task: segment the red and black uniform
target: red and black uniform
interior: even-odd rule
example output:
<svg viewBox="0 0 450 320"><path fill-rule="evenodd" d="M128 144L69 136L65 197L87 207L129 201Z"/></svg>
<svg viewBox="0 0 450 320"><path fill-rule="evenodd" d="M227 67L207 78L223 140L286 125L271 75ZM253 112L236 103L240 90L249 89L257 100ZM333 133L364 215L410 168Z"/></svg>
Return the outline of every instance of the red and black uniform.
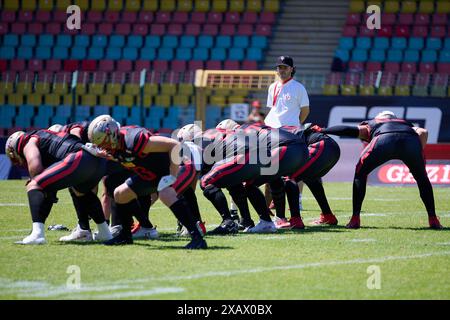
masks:
<svg viewBox="0 0 450 320"><path fill-rule="evenodd" d="M420 192L421 197L425 205L429 216L435 216L435 207L432 187L426 171L422 145L418 135L414 129L412 124L406 120L393 118L395 119L374 119L360 123L358 128L339 126L323 129L321 132L330 134L356 136L369 143L362 152L356 166L353 188L353 215L360 215L362 203L365 196L367 177L370 172L387 161L395 159L402 160L409 169L414 178L417 182ZM352 135L352 130L357 133Z"/></svg>
<svg viewBox="0 0 450 320"><path fill-rule="evenodd" d="M71 130L76 128L80 129L80 138L83 143L87 143L89 142L88 135L88 128L90 124L90 121L82 121L80 122L76 122L65 125L62 129L61 132L70 133Z"/></svg>

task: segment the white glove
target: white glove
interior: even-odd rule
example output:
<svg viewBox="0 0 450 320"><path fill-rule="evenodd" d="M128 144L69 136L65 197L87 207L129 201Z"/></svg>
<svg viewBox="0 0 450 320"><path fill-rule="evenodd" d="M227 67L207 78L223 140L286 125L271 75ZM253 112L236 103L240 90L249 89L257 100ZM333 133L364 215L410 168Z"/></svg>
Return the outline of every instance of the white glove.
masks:
<svg viewBox="0 0 450 320"><path fill-rule="evenodd" d="M176 181L176 177L175 177L171 175L168 175L161 178L158 185L157 190L159 192L164 189L172 185Z"/></svg>
<svg viewBox="0 0 450 320"><path fill-rule="evenodd" d="M102 149L95 145L91 143L87 143L81 147L92 155L98 157L104 158L110 160L115 160L106 150Z"/></svg>

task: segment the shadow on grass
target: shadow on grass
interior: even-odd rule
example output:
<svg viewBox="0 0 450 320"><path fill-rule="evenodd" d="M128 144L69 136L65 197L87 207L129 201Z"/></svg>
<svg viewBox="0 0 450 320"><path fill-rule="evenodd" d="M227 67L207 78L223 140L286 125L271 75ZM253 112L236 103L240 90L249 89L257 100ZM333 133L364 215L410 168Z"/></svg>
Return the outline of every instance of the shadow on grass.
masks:
<svg viewBox="0 0 450 320"><path fill-rule="evenodd" d="M342 232L348 230L343 226L338 226L340 225L334 226L320 226L322 225L314 226L310 226L306 225L305 229L278 229L277 233L280 234L301 234L305 233L326 232Z"/></svg>
<svg viewBox="0 0 450 320"><path fill-rule="evenodd" d="M391 226L387 227L367 226L361 226L360 230L361 229L377 229L384 230L382 229L391 230L403 230L422 231L434 231L439 232L439 231L443 232L446 231L450 231L450 227L445 227L442 229L432 229L428 227L407 227Z"/></svg>
<svg viewBox="0 0 450 320"><path fill-rule="evenodd" d="M171 245L166 245L168 246L162 245L157 245L154 243L136 243L136 242L132 245L135 245L145 247L150 250L172 250L193 251L198 251L196 250L188 250L183 247L190 241L186 241L186 242L177 246ZM209 244L207 249L200 249L203 250L230 250L235 249L234 247L226 246L220 246L212 245L211 247Z"/></svg>

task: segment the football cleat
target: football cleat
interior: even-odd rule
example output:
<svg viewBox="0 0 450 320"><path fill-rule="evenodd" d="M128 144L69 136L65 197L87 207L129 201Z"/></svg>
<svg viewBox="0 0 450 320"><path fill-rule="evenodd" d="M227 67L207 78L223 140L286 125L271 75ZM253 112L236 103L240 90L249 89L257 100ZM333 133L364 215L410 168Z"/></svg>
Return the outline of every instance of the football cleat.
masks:
<svg viewBox="0 0 450 320"><path fill-rule="evenodd" d="M272 200L269 205L269 209L271 209L271 210L275 209L275 205L273 200Z"/></svg>
<svg viewBox="0 0 450 320"><path fill-rule="evenodd" d="M359 229L360 227L360 216L358 215L359 216L353 215L355 216L352 216L350 221L349 222L346 226L346 228L351 229Z"/></svg>
<svg viewBox="0 0 450 320"><path fill-rule="evenodd" d="M16 244L31 245L37 245L46 244L46 240L45 237L41 236L40 235L31 233L31 234L23 239L23 240L15 242Z"/></svg>
<svg viewBox="0 0 450 320"><path fill-rule="evenodd" d="M439 218L436 216L430 216L429 219L429 225L431 229L437 229L435 230L443 229L443 227L440 223Z"/></svg>
<svg viewBox="0 0 450 320"><path fill-rule="evenodd" d="M245 229L244 232L249 233L273 233L277 232L277 229L274 223L271 221L260 220L260 222L255 226L254 227Z"/></svg>
<svg viewBox="0 0 450 320"><path fill-rule="evenodd" d="M203 237L206 233L206 229L205 222L197 221L196 224L197 229L199 230Z"/></svg>
<svg viewBox="0 0 450 320"><path fill-rule="evenodd" d="M113 238L117 236L118 236L122 229L122 226L120 225L114 225L116 226L111 226L109 227L111 234Z"/></svg>
<svg viewBox="0 0 450 320"><path fill-rule="evenodd" d="M157 227L149 228L140 227L132 234L132 238L135 239L157 239L159 236L159 234L156 228Z"/></svg>
<svg viewBox="0 0 450 320"><path fill-rule="evenodd" d="M93 241L93 239L92 234L90 230L82 230L78 224L77 226L72 232L70 235L64 236L59 239L59 241L64 242L74 241L79 242L88 242Z"/></svg>
<svg viewBox="0 0 450 320"><path fill-rule="evenodd" d="M140 227L140 223L138 222L133 222L132 226L131 227L131 232L134 233L138 231Z"/></svg>
<svg viewBox="0 0 450 320"><path fill-rule="evenodd" d="M195 237L183 248L191 250L202 249L207 249L207 244L205 240L201 237Z"/></svg>
<svg viewBox="0 0 450 320"><path fill-rule="evenodd" d="M225 235L234 234L238 233L239 227L237 223L234 220L226 219L217 227L211 231L208 232L209 235Z"/></svg>
<svg viewBox="0 0 450 320"><path fill-rule="evenodd" d="M253 220L247 221L246 221L243 219L241 219L238 226L240 231L247 229L247 228L251 228L255 226L254 222Z"/></svg>
<svg viewBox="0 0 450 320"><path fill-rule="evenodd" d="M335 215L331 214L325 214L321 213L319 219L316 220L311 224L316 225L337 225L338 223L338 221Z"/></svg>
<svg viewBox="0 0 450 320"><path fill-rule="evenodd" d="M291 217L289 220L290 228L293 229L304 229L305 227L301 217Z"/></svg>
<svg viewBox="0 0 450 320"><path fill-rule="evenodd" d="M133 240L131 236L132 235L128 235L121 231L118 235L110 240L103 242L104 245L122 245L133 244Z"/></svg>
<svg viewBox="0 0 450 320"><path fill-rule="evenodd" d="M286 218L278 218L277 216L274 223L276 228L279 229L288 229L292 226Z"/></svg>

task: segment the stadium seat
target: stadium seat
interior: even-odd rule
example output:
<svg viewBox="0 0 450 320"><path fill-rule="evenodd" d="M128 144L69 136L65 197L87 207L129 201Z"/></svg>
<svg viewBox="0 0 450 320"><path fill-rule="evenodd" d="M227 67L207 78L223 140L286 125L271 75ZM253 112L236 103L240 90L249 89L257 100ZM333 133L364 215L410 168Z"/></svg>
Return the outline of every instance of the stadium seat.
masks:
<svg viewBox="0 0 450 320"><path fill-rule="evenodd" d="M413 37L409 38L409 44L408 48L414 50L419 50L423 49L424 45L424 39L420 37Z"/></svg>
<svg viewBox="0 0 450 320"><path fill-rule="evenodd" d="M394 49L398 49L402 50L407 48L407 39L405 38L397 37L393 37L391 40L391 47Z"/></svg>
<svg viewBox="0 0 450 320"><path fill-rule="evenodd" d="M387 57L386 61L391 62L402 62L403 60L403 54L401 50L395 49L389 49L387 53Z"/></svg>

